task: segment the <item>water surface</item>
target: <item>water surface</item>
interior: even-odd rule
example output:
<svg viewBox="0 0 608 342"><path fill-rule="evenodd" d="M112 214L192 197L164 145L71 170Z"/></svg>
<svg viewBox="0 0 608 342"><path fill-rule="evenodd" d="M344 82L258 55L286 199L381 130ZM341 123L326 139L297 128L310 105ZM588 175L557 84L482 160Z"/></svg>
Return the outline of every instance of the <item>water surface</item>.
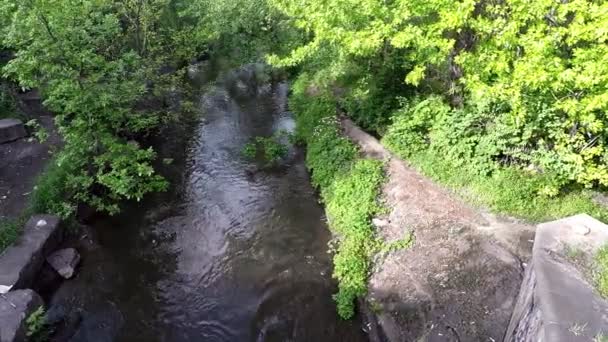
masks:
<svg viewBox="0 0 608 342"><path fill-rule="evenodd" d="M338 318L331 297L336 285L331 279L331 257L327 252L330 236L324 221L323 210L309 181L301 150L292 146L289 153L278 166L270 169L260 169L259 164L245 159L241 153L242 147L255 136L269 136L280 130L293 130L295 124L286 106L288 83L271 81L255 65L220 75L214 86L201 87L199 102L204 118L195 130L187 154L182 183L175 186L163 202L128 210L121 218L96 222L94 229L97 242L88 242L81 271L76 278L63 284L52 300L52 312L79 311L82 319L72 341L366 341L359 321L343 321Z"/></svg>

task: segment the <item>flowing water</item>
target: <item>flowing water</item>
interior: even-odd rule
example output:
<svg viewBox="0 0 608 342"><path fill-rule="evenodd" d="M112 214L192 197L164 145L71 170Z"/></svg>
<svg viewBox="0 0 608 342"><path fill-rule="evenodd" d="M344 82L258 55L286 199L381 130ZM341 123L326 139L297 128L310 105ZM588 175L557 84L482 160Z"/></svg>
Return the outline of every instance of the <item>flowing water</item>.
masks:
<svg viewBox="0 0 608 342"><path fill-rule="evenodd" d="M324 222L323 210L311 185L301 150L293 146L277 167L265 169L241 156L242 147L255 136L268 136L279 130L293 130L294 122L286 107L288 87L284 82L269 81L251 66L220 75L212 87L201 87L200 102L203 118L194 133L183 169L183 183L173 188L167 197L173 200L130 210L119 219L103 220L94 225L95 242L88 242L89 236L82 237L85 244L83 264L77 277L64 283L51 299L50 315L77 316L75 332L70 341L366 341L359 321L342 321L337 316L331 296L336 291L331 276L331 257L327 252L330 235Z"/></svg>

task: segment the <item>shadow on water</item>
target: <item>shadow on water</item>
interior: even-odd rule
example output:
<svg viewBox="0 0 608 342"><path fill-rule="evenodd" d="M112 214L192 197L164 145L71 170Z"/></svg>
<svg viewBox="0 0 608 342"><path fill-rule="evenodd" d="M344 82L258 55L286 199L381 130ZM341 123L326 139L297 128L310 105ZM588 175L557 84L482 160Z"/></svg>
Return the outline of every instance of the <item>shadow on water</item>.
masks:
<svg viewBox="0 0 608 342"><path fill-rule="evenodd" d="M310 184L301 149L291 147L289 154L277 169L248 172L257 166L241 156L242 147L255 136L268 136L278 130L293 130L294 122L286 107L287 83L270 81L254 65L219 76L214 86L201 93L199 102L205 117L195 130L183 167L183 181L164 197L163 203L132 210L121 218L97 222L89 233L81 239L84 263L77 277L64 283L51 300L50 315L78 315L78 327L70 341L366 341L359 321L342 321L337 316L331 296L335 291L335 284L331 279L331 258L326 251L330 236L324 221L323 211ZM190 70L196 76L202 71Z"/></svg>

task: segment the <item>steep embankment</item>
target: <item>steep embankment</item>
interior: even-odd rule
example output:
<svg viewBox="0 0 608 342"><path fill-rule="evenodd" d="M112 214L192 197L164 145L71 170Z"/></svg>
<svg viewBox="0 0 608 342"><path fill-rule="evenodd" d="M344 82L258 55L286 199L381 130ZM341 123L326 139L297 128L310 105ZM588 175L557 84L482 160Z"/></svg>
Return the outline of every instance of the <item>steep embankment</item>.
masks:
<svg viewBox="0 0 608 342"><path fill-rule="evenodd" d="M452 194L423 176L386 150L378 140L358 128L348 119L337 120L335 104L331 95L299 81L294 84L290 105L298 120L298 137L308 144L307 163L312 172L313 184L321 190L321 197L326 207L330 227L337 237L334 261L334 276L339 282L339 291L336 297L339 314L348 319L352 313L354 297L364 298L359 307L368 319L371 340L414 341L419 339L464 341L501 340L508 324L522 278L523 263L531 249L532 228L524 224L496 217L468 206Z"/></svg>
<svg viewBox="0 0 608 342"><path fill-rule="evenodd" d="M381 335L391 341L414 341L424 337L431 341L497 341L501 339L508 324L522 278L522 262L526 260L531 249L532 227L527 225L479 211L464 204L447 191L421 175L402 160L392 155L375 138L364 132L347 119L341 119L341 126L345 135L356 144L363 155L385 161L386 180L381 193L382 201L390 210L383 219L377 220L377 234L388 243L400 239L406 234L414 234L415 241L410 248L396 250L384 257L377 256L370 276L366 300L373 326L378 328L369 335L377 341Z"/></svg>

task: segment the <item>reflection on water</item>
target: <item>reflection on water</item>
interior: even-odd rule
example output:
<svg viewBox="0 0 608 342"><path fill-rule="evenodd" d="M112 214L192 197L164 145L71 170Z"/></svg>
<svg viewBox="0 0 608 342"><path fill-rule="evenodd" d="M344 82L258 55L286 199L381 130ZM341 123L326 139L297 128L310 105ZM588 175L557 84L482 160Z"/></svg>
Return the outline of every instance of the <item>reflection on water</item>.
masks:
<svg viewBox="0 0 608 342"><path fill-rule="evenodd" d="M268 136L279 130L294 131L294 122L286 107L288 89L286 83L268 81L255 65L220 76L212 89L207 88L199 99L205 118L196 130L188 154L183 185L176 187L171 205L162 207L164 219L146 220L144 213L135 213L111 222L99 222L96 227L99 242L87 248L81 273L74 280L64 283L53 299L51 312L82 310L82 320L72 341L363 341L367 339L357 321L344 322L337 317L331 295L336 290L331 278L331 259L327 252L327 242L330 237L324 222L322 209L309 182L301 151L293 146L281 166L271 170L252 171L256 166L241 156L241 148L254 136ZM189 70L193 77L203 79L196 70ZM158 203L147 211L160 210Z"/></svg>

